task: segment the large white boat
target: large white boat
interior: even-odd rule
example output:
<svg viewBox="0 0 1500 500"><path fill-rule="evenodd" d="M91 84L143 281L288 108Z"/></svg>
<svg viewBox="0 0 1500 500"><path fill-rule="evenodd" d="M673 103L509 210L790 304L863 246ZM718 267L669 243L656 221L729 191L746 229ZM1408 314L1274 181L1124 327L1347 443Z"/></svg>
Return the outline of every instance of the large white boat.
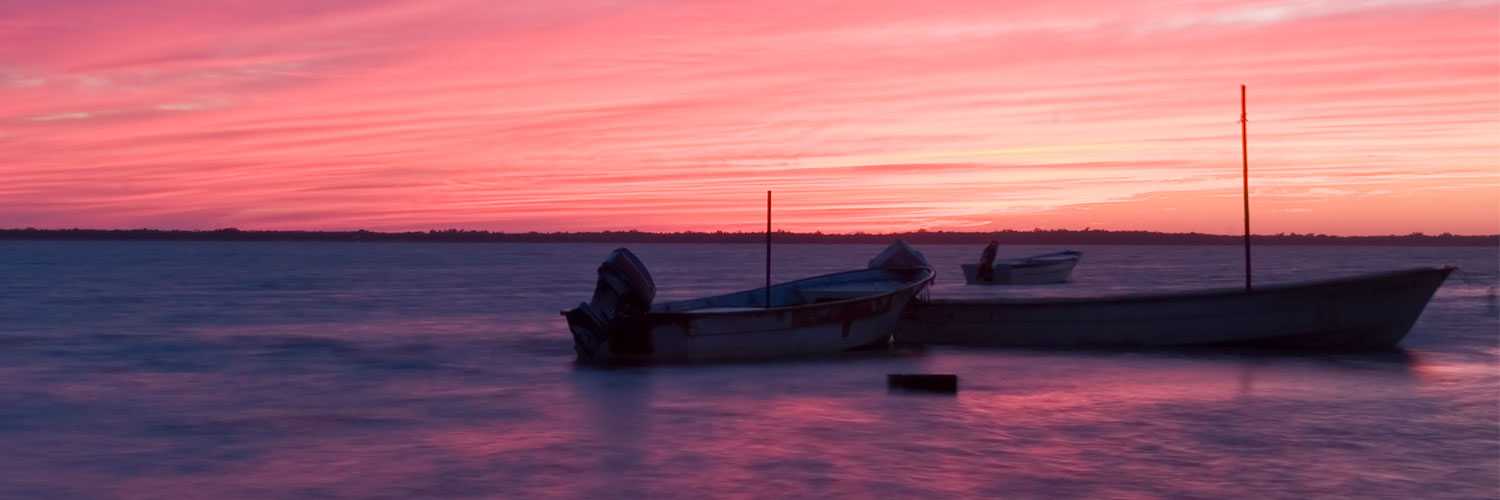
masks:
<svg viewBox="0 0 1500 500"><path fill-rule="evenodd" d="M870 262L868 268L814 277L725 295L654 304L655 285L644 265L628 249L616 249L601 266L592 301L563 312L573 337L579 360L640 362L693 361L790 357L832 353L888 344L900 317L910 301L933 281L934 272L921 254L899 240Z"/></svg>
<svg viewBox="0 0 1500 500"><path fill-rule="evenodd" d="M1015 346L1057 348L1088 347L1142 347L1236 345L1328 350L1392 349L1405 337L1439 287L1455 267L1413 269L1310 282L1260 286L1254 288L1080 298L1005 298L933 300L914 303L897 330L897 342L975 346Z"/></svg>

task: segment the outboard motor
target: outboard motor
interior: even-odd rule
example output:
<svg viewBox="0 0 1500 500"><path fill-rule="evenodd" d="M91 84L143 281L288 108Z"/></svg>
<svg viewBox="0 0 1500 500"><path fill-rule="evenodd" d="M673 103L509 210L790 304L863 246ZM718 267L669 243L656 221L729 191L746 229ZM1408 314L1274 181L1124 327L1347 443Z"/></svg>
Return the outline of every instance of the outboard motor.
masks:
<svg viewBox="0 0 1500 500"><path fill-rule="evenodd" d="M655 293L654 281L646 268L636 256L627 249L620 248L613 251L599 267L596 287L591 300L563 313L567 320L575 341L575 349L580 359L607 359L612 344L628 344L633 347L650 339L626 338L628 327L649 312ZM645 332L632 332L643 336Z"/></svg>
<svg viewBox="0 0 1500 500"><path fill-rule="evenodd" d="M994 282L994 263L997 257L998 245L998 241L992 240L984 249L980 258L977 269L977 277L980 282Z"/></svg>

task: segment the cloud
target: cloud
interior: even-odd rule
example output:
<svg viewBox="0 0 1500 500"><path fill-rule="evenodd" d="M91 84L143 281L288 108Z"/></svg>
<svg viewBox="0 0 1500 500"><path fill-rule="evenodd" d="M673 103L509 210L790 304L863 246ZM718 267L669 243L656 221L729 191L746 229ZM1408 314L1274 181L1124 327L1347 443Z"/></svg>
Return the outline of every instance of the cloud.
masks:
<svg viewBox="0 0 1500 500"><path fill-rule="evenodd" d="M81 120L90 118L94 116L91 112L67 112L36 116L27 119L35 122L44 122L68 120Z"/></svg>
<svg viewBox="0 0 1500 500"><path fill-rule="evenodd" d="M1498 224L1494 210L1426 202L1423 219L1345 212L1346 220L1297 218L1296 214L1326 214L1353 198L1371 204L1499 196L1493 132L1500 124L1494 2L1150 2L1130 5L1078 0L1044 5L962 1L931 5L878 1L850 5L781 1L746 3L483 2L478 0L342 2L276 0L224 6L169 0L126 3L13 3L0 7L0 126L7 181L0 209L16 225L136 226L166 223L198 227L421 229L452 226L510 230L754 228L758 193L771 188L784 195L787 228L828 231L960 227L1119 225L1174 230L1208 230L1233 217L1239 165L1238 83L1250 84L1252 183L1261 195L1312 210L1269 212L1262 223L1335 233L1345 230L1484 232Z"/></svg>

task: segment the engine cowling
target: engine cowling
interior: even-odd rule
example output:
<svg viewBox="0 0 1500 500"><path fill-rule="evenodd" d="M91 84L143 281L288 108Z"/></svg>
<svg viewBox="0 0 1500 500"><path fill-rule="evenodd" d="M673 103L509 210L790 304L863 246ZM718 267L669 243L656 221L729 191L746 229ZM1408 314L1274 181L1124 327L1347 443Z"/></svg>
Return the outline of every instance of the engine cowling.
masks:
<svg viewBox="0 0 1500 500"><path fill-rule="evenodd" d="M998 251L998 241L991 241L983 250L978 264L977 273L977 278L983 282L990 282L994 281L994 263L996 259Z"/></svg>
<svg viewBox="0 0 1500 500"><path fill-rule="evenodd" d="M627 339L623 336L643 333L625 331L627 325L640 324L636 320L649 312L656 290L654 281L644 264L628 249L620 248L613 251L598 268L596 286L590 301L564 313L575 341L575 350L581 359L606 359L610 347L639 346L641 339Z"/></svg>

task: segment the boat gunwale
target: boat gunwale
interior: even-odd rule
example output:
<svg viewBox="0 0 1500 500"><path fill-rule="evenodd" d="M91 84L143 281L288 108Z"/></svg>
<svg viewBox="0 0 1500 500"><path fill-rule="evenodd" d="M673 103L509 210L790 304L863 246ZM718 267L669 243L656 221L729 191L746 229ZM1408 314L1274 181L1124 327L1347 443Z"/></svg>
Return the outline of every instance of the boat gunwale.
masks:
<svg viewBox="0 0 1500 500"><path fill-rule="evenodd" d="M1093 304L1112 303L1151 302L1189 298L1198 299L1259 295L1282 292L1290 290L1347 284L1439 272L1446 278L1458 267L1449 265L1436 267L1420 267L1300 282L1269 284L1246 290L1242 288L1220 288L1166 292L1131 293L1085 297L1006 297L951 299L932 299L918 302L916 306L977 306L994 305L1017 306Z"/></svg>
<svg viewBox="0 0 1500 500"><path fill-rule="evenodd" d="M1004 269L1025 269L1070 264L1076 266L1081 259L1076 258L1038 259L1017 259L1005 261L996 261L992 267L997 270ZM965 270L979 268L979 264L975 263L963 263L960 267Z"/></svg>
<svg viewBox="0 0 1500 500"><path fill-rule="evenodd" d="M1006 259L999 259L995 262L1018 261L1027 261L1036 260L1057 261L1080 260L1083 252L1072 250L1065 250L1056 252L1023 257L1019 257Z"/></svg>
<svg viewBox="0 0 1500 500"><path fill-rule="evenodd" d="M936 273L930 266L916 268L884 269L860 269L819 275L773 285L771 288L796 284L809 281L872 271L885 271L908 270L925 271L926 276L911 281L904 285L882 293L820 302L775 307L749 308L743 310L717 311L686 310L680 311L648 311L645 316L648 319L672 320L696 317L725 317L743 315L757 315L804 310L809 308L841 306L891 296L930 284L936 278ZM758 288L705 297L686 299L662 303L662 305L696 300L702 300L763 290L767 287Z"/></svg>
<svg viewBox="0 0 1500 500"><path fill-rule="evenodd" d="M1081 260L1082 252L1073 250L1065 250L1052 253L1004 259L997 259L992 266L998 269L1002 265L1008 268L1015 269L1072 263L1076 265ZM979 263L964 263L960 265L965 268L979 268Z"/></svg>

